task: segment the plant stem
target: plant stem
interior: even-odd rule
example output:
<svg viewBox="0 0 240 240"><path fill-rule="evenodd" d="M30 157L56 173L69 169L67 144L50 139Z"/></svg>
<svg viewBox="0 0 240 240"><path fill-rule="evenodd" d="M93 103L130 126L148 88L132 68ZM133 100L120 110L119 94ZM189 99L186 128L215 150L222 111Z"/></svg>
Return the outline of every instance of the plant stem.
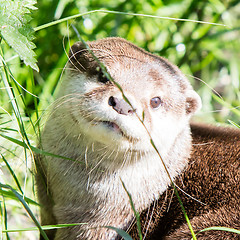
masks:
<svg viewBox="0 0 240 240"><path fill-rule="evenodd" d="M100 13L112 14L125 15L131 16L144 17L160 19L168 20L181 21L199 23L212 25L219 26L228 27L228 26L224 24L214 23L202 21L195 20L189 19L185 19L169 17L164 17L152 15L135 13L131 13L116 11L106 10L102 9L99 9L90 11L82 13L81 13L74 15L61 19L45 24L39 26L35 28L34 29L35 32L52 26L59 24L63 22L77 18L90 14L99 12Z"/></svg>

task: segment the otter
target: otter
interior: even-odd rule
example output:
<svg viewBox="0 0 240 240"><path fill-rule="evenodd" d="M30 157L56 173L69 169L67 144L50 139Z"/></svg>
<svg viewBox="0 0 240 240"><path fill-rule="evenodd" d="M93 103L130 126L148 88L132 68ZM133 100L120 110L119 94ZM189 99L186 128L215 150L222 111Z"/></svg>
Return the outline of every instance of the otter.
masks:
<svg viewBox="0 0 240 240"><path fill-rule="evenodd" d="M68 66L56 100L41 135L40 147L53 155L36 155L36 162L37 169L36 177L38 196L41 207L41 225L47 225L67 223L86 223L86 225L79 225L47 232L49 239L59 240L64 239L72 240L81 239L118 239L116 231L103 227L110 226L127 230L134 218L134 214L124 185L131 195L136 211L141 212L157 200L170 184L169 174L173 180L186 168L191 150L190 118L201 106L201 100L186 78L177 67L161 57L151 54L144 50L121 38L108 38L87 43L92 53L87 50L86 45L81 42L75 43L70 49ZM106 77L99 63L94 56L105 65L109 74L122 89L124 96L118 87ZM153 146L152 141L160 153L168 171L168 175L160 158Z"/></svg>

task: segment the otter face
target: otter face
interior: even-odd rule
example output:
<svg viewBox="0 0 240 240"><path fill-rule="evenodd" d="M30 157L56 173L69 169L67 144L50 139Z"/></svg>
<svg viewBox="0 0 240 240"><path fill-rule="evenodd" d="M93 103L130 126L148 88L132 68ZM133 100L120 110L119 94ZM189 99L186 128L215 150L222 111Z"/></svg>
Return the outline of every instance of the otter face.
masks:
<svg viewBox="0 0 240 240"><path fill-rule="evenodd" d="M97 63L90 52L79 42L73 45L70 51L69 62L70 72L67 76L72 79L64 79L67 84L63 84L61 91L62 95L71 98L67 106L71 121L75 123L75 130L81 132L89 142L100 142L107 146L124 150L129 149L147 151L152 150L149 136L141 121L143 122L158 148L163 154L169 150L178 134L187 126L191 115L200 107L201 101L199 97L190 85L188 81L176 66L172 65L166 60L151 54L120 38L109 38L93 42L87 43L95 55L106 67L111 76L121 87L124 93L131 105L125 101L121 92L115 84L105 77Z"/></svg>

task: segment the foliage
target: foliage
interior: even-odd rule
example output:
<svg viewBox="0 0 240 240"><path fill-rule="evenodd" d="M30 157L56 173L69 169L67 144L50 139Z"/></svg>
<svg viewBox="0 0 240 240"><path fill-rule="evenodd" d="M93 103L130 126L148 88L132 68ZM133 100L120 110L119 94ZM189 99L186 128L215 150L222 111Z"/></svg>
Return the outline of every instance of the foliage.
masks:
<svg viewBox="0 0 240 240"><path fill-rule="evenodd" d="M33 37L33 30L29 24L31 17L29 16L30 10L35 10L34 4L37 2L33 0L14 0L16 1L8 0L0 0L0 22L1 30L0 28L1 35L4 39L19 55L26 65L30 65L33 69L38 70L36 63L35 54L32 49L35 48L35 44L32 43Z"/></svg>
<svg viewBox="0 0 240 240"><path fill-rule="evenodd" d="M36 6L34 0L0 0L0 33L2 37L1 41L0 96L0 134L6 138L0 137L1 159L0 180L1 184L0 199L1 224L3 229L8 228L29 228L38 224L27 218L24 208L29 208L29 212L37 217L38 207L36 203L31 160L32 150L36 150L36 140L39 135L40 120L51 102L67 61L67 53L71 44L78 40L72 25L73 23L85 41L111 36L119 36L127 39L151 52L165 57L180 67L189 79L202 98L203 108L197 117L201 121L224 123L228 122L239 127L240 85L240 47L239 43L240 31L240 4L238 0L217 0L203 1L185 0L181 1L171 0L164 1L158 0L136 0L128 1L118 0L114 1L106 0L83 0L79 1L69 0L43 0L38 2ZM34 30L38 30L39 26L50 22L77 14L100 9L107 9L113 11L195 20L195 22L158 19L148 17L98 12L93 13L49 27L45 27L41 30L35 32L35 40L33 36ZM37 233L25 232L15 234L4 232L1 237L5 239L37 239ZM196 21L202 21L222 24L227 26L204 24ZM16 195L20 198L23 204L19 204ZM39 68L40 72L31 70ZM218 92L218 97L212 89ZM33 51L34 47L36 56Z"/></svg>

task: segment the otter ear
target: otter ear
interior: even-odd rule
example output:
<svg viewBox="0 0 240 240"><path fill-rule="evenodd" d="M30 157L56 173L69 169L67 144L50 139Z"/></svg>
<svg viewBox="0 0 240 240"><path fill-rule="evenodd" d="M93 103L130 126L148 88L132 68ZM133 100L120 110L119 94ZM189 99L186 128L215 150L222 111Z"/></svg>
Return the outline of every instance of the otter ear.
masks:
<svg viewBox="0 0 240 240"><path fill-rule="evenodd" d="M82 72L85 72L90 75L95 75L97 72L96 68L97 70L98 65L96 61L94 61L92 54L86 49L85 45L81 42L77 42L70 48L69 53L69 60L70 66L72 69L79 70ZM91 48L89 41L88 43Z"/></svg>
<svg viewBox="0 0 240 240"><path fill-rule="evenodd" d="M72 68L79 69L80 71L84 71L86 68L86 64L87 62L85 51L87 51L82 42L77 42L70 48L69 53L69 62Z"/></svg>
<svg viewBox="0 0 240 240"><path fill-rule="evenodd" d="M189 116L189 114L192 115L198 110L201 108L202 104L200 96L193 90L188 90L186 94L187 98L186 96L186 112Z"/></svg>

